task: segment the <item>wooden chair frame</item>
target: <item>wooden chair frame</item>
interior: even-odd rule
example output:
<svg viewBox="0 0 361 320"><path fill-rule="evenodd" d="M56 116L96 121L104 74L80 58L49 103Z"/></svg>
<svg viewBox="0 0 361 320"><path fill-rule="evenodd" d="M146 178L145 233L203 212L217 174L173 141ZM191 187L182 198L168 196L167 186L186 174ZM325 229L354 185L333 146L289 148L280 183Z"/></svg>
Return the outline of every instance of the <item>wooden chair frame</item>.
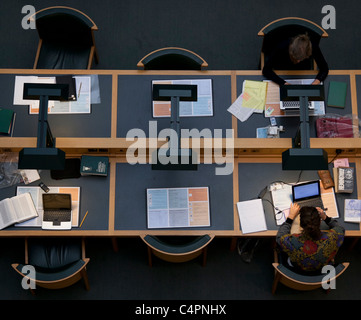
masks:
<svg viewBox="0 0 361 320"><path fill-rule="evenodd" d="M328 281L312 282L303 282L292 278L287 275L278 269L280 264L278 260L278 253L276 249L274 249L274 260L275 262L271 264L275 269L273 285L272 286L272 294L275 294L278 284L281 283L286 286L292 289L302 291L308 291L317 289L322 287L322 285ZM345 268L340 272L332 279L326 279L329 281L334 280L337 278L348 268L349 264L348 262L341 263Z"/></svg>
<svg viewBox="0 0 361 320"><path fill-rule="evenodd" d="M84 283L86 290L90 289L86 268L90 260L89 258L86 258L85 247L85 241L86 240L82 239L81 247L82 255L82 259L84 263L83 266L74 273L69 276L62 279L57 280L53 281L43 281L36 279L32 279L20 272L17 268L20 264L13 264L11 265L15 271L23 277L35 282L36 286L37 286L49 289L61 289L72 285L82 279ZM25 239L25 265L29 265L28 254L28 242L26 237ZM29 290L34 294L36 292L32 289Z"/></svg>
<svg viewBox="0 0 361 320"><path fill-rule="evenodd" d="M154 55L163 51L170 50L177 50L182 51L188 54L193 55L202 60L201 69L205 69L208 67L208 63L200 56L196 53L190 50L178 47L164 47L166 48L161 48L153 51L144 56L137 64L137 67L141 69L144 69L145 67L144 61L149 57L152 55Z"/></svg>
<svg viewBox="0 0 361 320"><path fill-rule="evenodd" d="M214 235L209 235L210 239L206 243L194 250L182 253L173 253L161 250L158 248L149 244L145 239L146 235L141 235L141 239L144 241L147 246L148 254L148 263L151 268L153 264L152 259L152 255L153 255L165 261L173 263L181 263L190 261L202 255L203 255L202 260L202 266L206 266L207 252L207 248L210 242L214 239Z"/></svg>
<svg viewBox="0 0 361 320"><path fill-rule="evenodd" d="M65 6L53 6L51 7L45 8L38 11L31 16L30 15L29 20L35 23L37 13L38 14L46 10L57 9L62 9L69 10L80 13L83 17L85 22L90 23L92 24L91 29L92 40L94 45L91 48L88 61L87 68L87 69L91 69L92 64L94 60L97 65L99 62L99 58L97 50L95 43L94 31L98 31L98 28L94 21L87 15L81 11L77 9ZM42 44L42 40L40 37L38 45L35 59L33 69L36 69L37 67L38 62L40 54Z"/></svg>

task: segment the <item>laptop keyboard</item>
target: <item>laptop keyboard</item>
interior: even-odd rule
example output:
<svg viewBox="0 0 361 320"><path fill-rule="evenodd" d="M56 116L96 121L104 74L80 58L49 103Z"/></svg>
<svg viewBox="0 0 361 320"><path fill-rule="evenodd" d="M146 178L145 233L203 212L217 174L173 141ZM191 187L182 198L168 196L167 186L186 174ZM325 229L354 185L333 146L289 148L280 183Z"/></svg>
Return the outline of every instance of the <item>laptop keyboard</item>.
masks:
<svg viewBox="0 0 361 320"><path fill-rule="evenodd" d="M286 109L299 109L300 105L300 102L298 101L283 101L282 104L283 102L283 107ZM308 101L308 107L311 108L312 108L312 102L310 101Z"/></svg>
<svg viewBox="0 0 361 320"><path fill-rule="evenodd" d="M65 221L70 221L71 219L71 210L47 210L44 214L43 220L46 221L60 221L58 222Z"/></svg>
<svg viewBox="0 0 361 320"><path fill-rule="evenodd" d="M323 208L323 204L321 199L311 199L309 200L297 202L296 203L301 207L309 206L314 207L318 207Z"/></svg>

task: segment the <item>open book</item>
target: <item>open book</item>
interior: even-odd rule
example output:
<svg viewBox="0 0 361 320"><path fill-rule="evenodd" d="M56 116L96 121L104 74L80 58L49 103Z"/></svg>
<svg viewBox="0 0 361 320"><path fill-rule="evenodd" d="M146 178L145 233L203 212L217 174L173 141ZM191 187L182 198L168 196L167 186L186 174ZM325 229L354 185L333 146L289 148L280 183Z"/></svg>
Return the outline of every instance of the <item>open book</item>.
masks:
<svg viewBox="0 0 361 320"><path fill-rule="evenodd" d="M3 199L5 200L0 201L0 229L3 229L13 224L21 222L37 217L38 215L31 197L29 193L25 193L20 195L9 198Z"/></svg>

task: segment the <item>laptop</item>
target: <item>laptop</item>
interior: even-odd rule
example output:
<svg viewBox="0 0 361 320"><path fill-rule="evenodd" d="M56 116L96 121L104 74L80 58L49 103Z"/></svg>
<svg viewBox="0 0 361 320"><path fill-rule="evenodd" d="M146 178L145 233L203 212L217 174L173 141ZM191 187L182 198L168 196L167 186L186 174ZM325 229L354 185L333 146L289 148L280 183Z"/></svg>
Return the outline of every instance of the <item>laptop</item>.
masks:
<svg viewBox="0 0 361 320"><path fill-rule="evenodd" d="M43 208L44 210L42 224L42 229L55 230L67 230L71 229L72 223L72 203L70 194L54 193L45 193L42 195L43 201Z"/></svg>
<svg viewBox="0 0 361 320"><path fill-rule="evenodd" d="M300 183L292 186L292 192L293 202L298 204L300 207L309 206L324 208L321 196L320 180L310 181L311 182Z"/></svg>
<svg viewBox="0 0 361 320"><path fill-rule="evenodd" d="M300 104L299 98L291 99L287 96L287 85L280 87L280 109L284 111L287 114L299 114ZM309 115L313 115L315 111L315 101L308 101L308 103ZM319 85L321 86L321 98L317 100L319 101L323 101L321 102L324 103L324 92L323 85ZM295 87L301 88L307 85L292 85Z"/></svg>

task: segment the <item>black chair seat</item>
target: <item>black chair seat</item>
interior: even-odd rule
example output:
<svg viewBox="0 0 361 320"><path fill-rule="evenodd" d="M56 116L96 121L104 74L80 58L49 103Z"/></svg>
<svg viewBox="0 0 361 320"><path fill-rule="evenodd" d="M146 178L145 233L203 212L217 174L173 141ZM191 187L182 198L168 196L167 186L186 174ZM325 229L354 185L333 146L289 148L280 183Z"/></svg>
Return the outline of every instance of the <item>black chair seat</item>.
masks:
<svg viewBox="0 0 361 320"><path fill-rule="evenodd" d="M310 275L300 274L293 271L281 264L277 265L277 270L287 277L291 278L295 281L298 281L303 283L312 284L322 283L323 282L326 275L321 273L316 275ZM335 276L338 276L345 268L346 267L342 264L338 264L335 268Z"/></svg>
<svg viewBox="0 0 361 320"><path fill-rule="evenodd" d="M145 70L200 70L207 67L208 65L205 60L195 53L189 50L181 48L172 47L168 47L153 51L141 59L138 63L138 67L139 67Z"/></svg>
<svg viewBox="0 0 361 320"><path fill-rule="evenodd" d="M79 239L48 239L46 242L42 239L28 239L28 260L29 264L38 267L39 271L54 270L61 269L66 267L82 259L81 240Z"/></svg>
<svg viewBox="0 0 361 320"><path fill-rule="evenodd" d="M149 245L161 251L173 254L182 254L190 252L195 251L202 247L209 242L211 238L209 235L205 235L197 237L190 239L187 237L174 237L177 239L172 239L172 237L165 238L148 235L143 238Z"/></svg>
<svg viewBox="0 0 361 320"><path fill-rule="evenodd" d="M37 54L35 59L34 68L45 69L90 69L94 58L96 63L98 63L98 59L94 36L94 31L98 30L97 26L87 15L76 9L63 6L55 6L40 10L30 19L35 20L39 38L39 44Z"/></svg>
<svg viewBox="0 0 361 320"><path fill-rule="evenodd" d="M42 42L42 49L39 55L39 58L37 66L38 69L85 69L87 68L90 52L91 50L89 46L75 45L64 44L51 42Z"/></svg>

